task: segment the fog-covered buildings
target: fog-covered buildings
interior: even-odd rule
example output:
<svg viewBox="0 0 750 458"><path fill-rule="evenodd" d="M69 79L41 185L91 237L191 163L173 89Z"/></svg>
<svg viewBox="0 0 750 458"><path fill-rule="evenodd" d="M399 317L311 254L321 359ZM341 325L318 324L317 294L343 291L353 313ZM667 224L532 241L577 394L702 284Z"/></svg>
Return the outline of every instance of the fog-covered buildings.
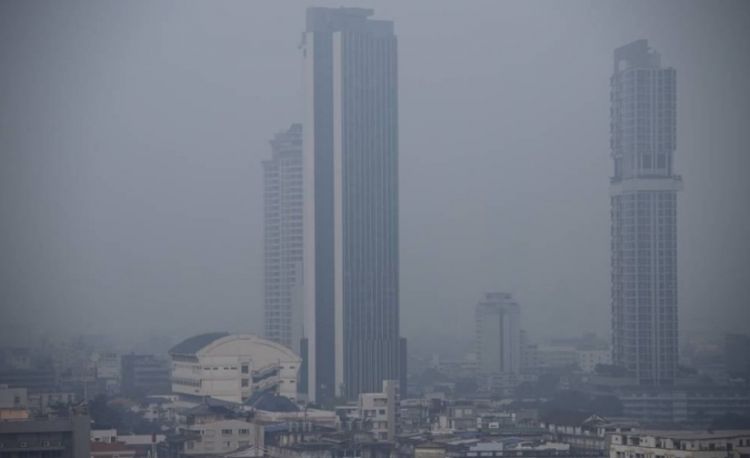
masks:
<svg viewBox="0 0 750 458"><path fill-rule="evenodd" d="M168 359L159 356L148 354L127 354L121 356L121 392L126 395L136 397L158 394L168 394L170 391L170 365Z"/></svg>
<svg viewBox="0 0 750 458"><path fill-rule="evenodd" d="M277 133L271 142L272 155L270 159L263 161L264 185L264 332L265 337L298 352L302 331L303 310L302 295L303 223L303 197L302 124L292 124L288 130Z"/></svg>
<svg viewBox="0 0 750 458"><path fill-rule="evenodd" d="M682 185L681 176L674 174L674 153L676 146L676 70L661 65L659 54L650 48L646 40L639 40L614 50L614 72L611 78L611 152L614 168L611 180L611 280L613 363L624 368L642 385L671 386L676 376L678 355L677 250L676 196Z"/></svg>
<svg viewBox="0 0 750 458"><path fill-rule="evenodd" d="M498 373L511 374L519 374L521 366L521 345L520 308L518 304L509 293L495 292L489 293L477 304L475 309L477 354L479 362L479 372L483 374L494 374Z"/></svg>
<svg viewBox="0 0 750 458"><path fill-rule="evenodd" d="M314 8L308 8L302 46L304 61L306 108L304 138L304 182L305 194L304 275L305 327L309 398L317 402L329 402L337 395L354 401L359 393L379 391L384 380L399 379L400 364L399 299L397 43L392 21L370 19L373 10L358 8Z"/></svg>

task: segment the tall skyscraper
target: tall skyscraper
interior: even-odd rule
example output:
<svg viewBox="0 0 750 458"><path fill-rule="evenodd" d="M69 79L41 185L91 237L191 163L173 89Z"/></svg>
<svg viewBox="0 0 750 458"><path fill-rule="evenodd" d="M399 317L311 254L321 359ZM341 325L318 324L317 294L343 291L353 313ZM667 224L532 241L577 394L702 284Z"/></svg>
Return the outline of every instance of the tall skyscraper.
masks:
<svg viewBox="0 0 750 458"><path fill-rule="evenodd" d="M678 353L676 194L682 184L681 177L673 173L673 157L676 145L676 76L674 68L662 68L659 54L650 49L646 40L639 40L614 50L614 73L611 79L611 153L614 163L614 173L611 179L611 286L613 341L613 362L624 368L643 385L671 385L675 377Z"/></svg>
<svg viewBox="0 0 750 458"><path fill-rule="evenodd" d="M303 43L306 88L305 171L305 334L308 350L307 366L310 400L324 403L338 395L354 400L359 393L380 391L383 380L399 379L399 312L397 43L392 21L370 20L371 10L356 8L308 8Z"/></svg>
<svg viewBox="0 0 750 458"><path fill-rule="evenodd" d="M520 373L521 351L520 309L509 293L495 292L486 294L484 299L478 303L475 310L477 354L479 365L479 373L484 374L516 374Z"/></svg>
<svg viewBox="0 0 750 458"><path fill-rule="evenodd" d="M303 193L302 124L293 124L287 131L277 133L271 143L272 155L269 160L263 161L264 177L264 333L267 338L299 352L299 344L302 333L303 309L302 298L303 216Z"/></svg>

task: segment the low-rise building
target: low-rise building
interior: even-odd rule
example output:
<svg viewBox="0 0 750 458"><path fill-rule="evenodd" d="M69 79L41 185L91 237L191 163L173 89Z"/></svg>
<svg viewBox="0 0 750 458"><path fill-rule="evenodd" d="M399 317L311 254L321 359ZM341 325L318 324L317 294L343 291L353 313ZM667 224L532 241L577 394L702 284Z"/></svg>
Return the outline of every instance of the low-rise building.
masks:
<svg viewBox="0 0 750 458"><path fill-rule="evenodd" d="M469 401L455 401L448 404L444 414L438 415L438 429L442 431L448 431L452 432L459 431L475 431L478 425L477 418L477 410L473 403Z"/></svg>
<svg viewBox="0 0 750 458"><path fill-rule="evenodd" d="M568 444L537 439L531 439L515 437L490 440L484 438L468 438L436 439L415 445L413 449L414 458L506 458L510 457L517 458L543 458L556 457L579 458L596 458L597 455L573 452Z"/></svg>
<svg viewBox="0 0 750 458"><path fill-rule="evenodd" d="M108 352L93 355L95 367L96 377L99 382L103 384L105 392L109 394L119 393L120 387L122 364L118 353Z"/></svg>
<svg viewBox="0 0 750 458"><path fill-rule="evenodd" d="M0 422L0 458L25 457L39 456L46 458L90 458L89 437L90 417L83 415L77 415L66 418Z"/></svg>
<svg viewBox="0 0 750 458"><path fill-rule="evenodd" d="M709 423L713 419L728 415L750 416L750 391L741 387L693 386L695 387L679 387L664 389L645 389L641 387L625 387L620 390L618 398L623 407L623 416L630 418L656 423L672 424L677 423L704 424Z"/></svg>
<svg viewBox="0 0 750 458"><path fill-rule="evenodd" d="M235 419L231 419L186 426L185 431L187 437L184 450L184 455L208 455L225 454L245 447L252 446L263 449L264 445L264 434L262 425Z"/></svg>
<svg viewBox="0 0 750 458"><path fill-rule="evenodd" d="M549 431L556 441L570 444L572 449L578 451L588 451L598 453L603 456L608 453L612 435L636 430L637 424L632 422L612 421L597 415L572 413L568 414L560 414L551 416L541 423L541 426Z"/></svg>
<svg viewBox="0 0 750 458"><path fill-rule="evenodd" d="M732 456L735 450L750 446L750 430L728 431L648 431L613 434L609 452L609 458L726 458Z"/></svg>
<svg viewBox="0 0 750 458"><path fill-rule="evenodd" d="M398 427L397 423L399 412L399 397L398 386L399 382L396 380L385 380L383 383L383 391L380 393L360 393L358 403L358 416L361 423L362 429L372 432L376 440L394 440Z"/></svg>
<svg viewBox="0 0 750 458"><path fill-rule="evenodd" d="M191 337L172 348L169 353L172 359L172 392L191 397L211 397L229 402L242 403L258 392L272 392L295 401L297 394L298 374L302 359L291 350L277 343L254 335L219 333L211 333Z"/></svg>
<svg viewBox="0 0 750 458"><path fill-rule="evenodd" d="M38 392L28 395L28 409L38 416L43 416L52 412L57 408L63 406L68 407L78 401L78 397L73 392Z"/></svg>

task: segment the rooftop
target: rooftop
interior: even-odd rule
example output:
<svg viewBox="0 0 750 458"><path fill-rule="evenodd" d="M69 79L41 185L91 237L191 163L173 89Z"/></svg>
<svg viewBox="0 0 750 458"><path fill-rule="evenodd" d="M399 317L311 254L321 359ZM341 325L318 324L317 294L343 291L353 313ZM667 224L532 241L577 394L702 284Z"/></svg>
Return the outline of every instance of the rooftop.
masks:
<svg viewBox="0 0 750 458"><path fill-rule="evenodd" d="M194 336L187 339L176 345L169 350L170 355L174 354L193 355L206 346L217 340L229 335L229 332L215 332L213 333L207 333Z"/></svg>
<svg viewBox="0 0 750 458"><path fill-rule="evenodd" d="M716 431L694 430L646 430L644 431L623 434L623 435L642 437L647 436L680 440L701 440L724 439L732 438L742 436L750 436L750 430L720 430Z"/></svg>

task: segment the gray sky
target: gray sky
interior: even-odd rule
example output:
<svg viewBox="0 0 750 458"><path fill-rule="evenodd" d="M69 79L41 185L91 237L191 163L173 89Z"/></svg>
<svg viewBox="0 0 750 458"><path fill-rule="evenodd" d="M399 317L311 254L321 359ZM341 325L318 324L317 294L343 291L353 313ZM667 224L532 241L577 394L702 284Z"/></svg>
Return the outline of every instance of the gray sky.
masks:
<svg viewBox="0 0 750 458"><path fill-rule="evenodd" d="M682 331L745 330L750 318L750 214L748 174L750 170L750 5L746 2L625 2L377 1L344 3L375 8L377 17L394 20L399 38L400 94L401 309L403 335L472 336L474 303L488 290L509 290L521 302L524 326L535 337L609 331L609 82L614 47L645 37L678 72L678 146L675 169L684 176L685 189L678 198L680 313ZM190 333L209 330L256 331L262 329L262 239L261 160L269 155L268 141L276 132L302 120L301 57L298 48L307 2L248 2L1 2L0 16L0 334L111 332L128 338L164 332L178 340Z"/></svg>

